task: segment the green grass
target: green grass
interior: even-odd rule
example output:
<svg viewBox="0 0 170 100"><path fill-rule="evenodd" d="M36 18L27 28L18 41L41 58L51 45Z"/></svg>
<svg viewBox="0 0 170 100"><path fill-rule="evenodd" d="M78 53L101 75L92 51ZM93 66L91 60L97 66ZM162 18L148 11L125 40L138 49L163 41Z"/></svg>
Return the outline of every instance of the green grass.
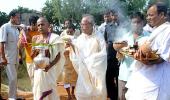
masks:
<svg viewBox="0 0 170 100"><path fill-rule="evenodd" d="M19 78L18 81L18 89L24 91L31 91L31 83L29 77L22 77L24 78Z"/></svg>
<svg viewBox="0 0 170 100"><path fill-rule="evenodd" d="M18 76L17 75L18 78L18 83L17 81L18 88L19 90L26 91L31 91L31 83L27 72L25 64L23 65L19 65L18 68L18 72L17 70L18 74L17 72ZM1 80L2 84L4 84L8 85L8 81L5 69L3 69L2 72L1 77L2 75L2 79Z"/></svg>

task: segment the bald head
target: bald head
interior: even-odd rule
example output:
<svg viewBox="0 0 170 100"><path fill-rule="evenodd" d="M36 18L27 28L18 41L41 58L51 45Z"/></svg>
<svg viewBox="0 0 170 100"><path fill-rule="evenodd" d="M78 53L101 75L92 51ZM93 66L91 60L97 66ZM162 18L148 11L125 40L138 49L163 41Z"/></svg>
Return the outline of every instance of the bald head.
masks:
<svg viewBox="0 0 170 100"><path fill-rule="evenodd" d="M48 24L49 24L48 20L44 17L40 17L37 21L37 22L42 21Z"/></svg>
<svg viewBox="0 0 170 100"><path fill-rule="evenodd" d="M48 33L49 23L47 19L43 17L40 17L37 21L38 30L41 34L45 34Z"/></svg>

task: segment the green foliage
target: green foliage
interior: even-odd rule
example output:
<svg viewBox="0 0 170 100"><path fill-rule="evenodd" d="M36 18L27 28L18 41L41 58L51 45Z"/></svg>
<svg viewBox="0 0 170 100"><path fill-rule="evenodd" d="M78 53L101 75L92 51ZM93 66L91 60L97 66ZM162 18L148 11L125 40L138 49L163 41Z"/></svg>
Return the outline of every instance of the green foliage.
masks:
<svg viewBox="0 0 170 100"><path fill-rule="evenodd" d="M96 22L98 24L100 24L103 19L102 16L101 16L106 9L113 9L119 13L121 13L121 16L127 17L125 16L129 15L134 12L139 11L143 12L145 15L147 8L148 4L153 3L151 2L156 2L160 1L165 2L170 8L170 0L49 0L47 1L46 1L45 5L42 11L43 15L47 17L47 18L52 24L59 25L64 22L65 19L71 19L73 22L78 24L80 21L83 14L87 13L91 14L95 16Z"/></svg>
<svg viewBox="0 0 170 100"><path fill-rule="evenodd" d="M147 0L122 0L120 1L124 2L124 8L126 8L126 11L128 15L136 11L139 11L144 12L145 11L145 7L147 2Z"/></svg>
<svg viewBox="0 0 170 100"><path fill-rule="evenodd" d="M8 22L9 19L8 16L5 12L1 12L0 10L0 26L7 22Z"/></svg>
<svg viewBox="0 0 170 100"><path fill-rule="evenodd" d="M54 24L55 22L56 24L56 20L54 18L53 20L54 12L54 8L51 1L47 0L45 3L46 6L42 9L42 15L45 16L46 16L46 17L50 23Z"/></svg>
<svg viewBox="0 0 170 100"><path fill-rule="evenodd" d="M149 4L151 4L157 2L165 2L165 3L170 9L170 0L149 0Z"/></svg>
<svg viewBox="0 0 170 100"><path fill-rule="evenodd" d="M96 21L100 23L101 17L102 12L106 10L107 9L115 9L115 10L119 9L123 9L123 13L129 14L135 11L142 11L146 8L145 7L147 0L48 0L45 4L45 6L42 11L43 13L51 23L56 24L63 23L64 20L69 18L73 20L73 22L77 22L77 23L81 20L82 14L89 13L95 16L99 16Z"/></svg>
<svg viewBox="0 0 170 100"><path fill-rule="evenodd" d="M22 7L20 6L17 7L19 8L15 9L19 11L18 12L22 14L23 13L30 13L35 12L37 11L32 9L31 11L29 8Z"/></svg>
<svg viewBox="0 0 170 100"><path fill-rule="evenodd" d="M23 65L19 65L17 71L17 86L19 90L28 91L32 90L31 89L31 86L30 79L28 75L25 62L24 63ZM1 80L2 80L1 83L7 85L8 85L8 80L5 68L4 68L2 69L1 70L1 77L2 75Z"/></svg>
<svg viewBox="0 0 170 100"><path fill-rule="evenodd" d="M54 17L52 18L55 18L59 20L61 22L62 22L66 19L72 19L73 21L80 20L82 13L81 4L81 0L52 0L52 3L54 11Z"/></svg>
<svg viewBox="0 0 170 100"><path fill-rule="evenodd" d="M54 8L51 8L55 11L53 12L54 14L53 18L56 19L57 19L61 20L63 16L62 17L61 10L62 6L61 5L61 0L52 0L52 7Z"/></svg>

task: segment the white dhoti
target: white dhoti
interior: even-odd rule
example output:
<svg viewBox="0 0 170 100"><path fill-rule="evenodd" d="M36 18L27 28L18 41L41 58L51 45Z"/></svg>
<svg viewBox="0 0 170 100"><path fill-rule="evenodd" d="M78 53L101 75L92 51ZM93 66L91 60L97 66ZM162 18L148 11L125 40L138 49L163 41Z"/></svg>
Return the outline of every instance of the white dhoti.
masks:
<svg viewBox="0 0 170 100"><path fill-rule="evenodd" d="M31 85L33 86L34 80L34 72L35 68L34 67L34 63L26 63L27 70L29 77L31 81Z"/></svg>
<svg viewBox="0 0 170 100"><path fill-rule="evenodd" d="M106 89L105 76L106 72L107 60L106 48L105 41L104 42L103 38L97 37L96 34L92 34L91 36L86 36L83 32L77 39L74 45L75 45L75 51L71 52L70 58L77 73L78 73L78 77L76 85L76 89L75 93L76 97L77 100L106 100L107 96Z"/></svg>
<svg viewBox="0 0 170 100"><path fill-rule="evenodd" d="M33 88L34 100L60 100L60 98L59 97L56 88L57 90L57 82L56 82L63 68L65 62L64 53L63 55L64 51L64 44L61 42L57 40L59 40L59 36L55 34L51 34L51 36L49 42L52 46L51 45L49 49L50 51L50 62L53 61L57 54L60 53L60 58L58 62L52 67L48 70L48 72L43 71L43 69L36 69L34 72L34 84Z"/></svg>

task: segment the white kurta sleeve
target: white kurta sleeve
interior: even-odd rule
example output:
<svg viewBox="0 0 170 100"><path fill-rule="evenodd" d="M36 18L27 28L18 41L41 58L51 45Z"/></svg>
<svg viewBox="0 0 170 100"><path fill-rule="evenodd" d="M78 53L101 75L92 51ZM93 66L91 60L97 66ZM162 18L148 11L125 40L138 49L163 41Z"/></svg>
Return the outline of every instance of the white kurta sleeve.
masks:
<svg viewBox="0 0 170 100"><path fill-rule="evenodd" d="M167 35L165 35L164 39L160 40L163 41L160 48L158 52L160 53L161 58L162 58L166 61L170 62L170 32L168 32Z"/></svg>
<svg viewBox="0 0 170 100"><path fill-rule="evenodd" d="M0 42L4 42L7 41L7 27L3 26L0 28Z"/></svg>

